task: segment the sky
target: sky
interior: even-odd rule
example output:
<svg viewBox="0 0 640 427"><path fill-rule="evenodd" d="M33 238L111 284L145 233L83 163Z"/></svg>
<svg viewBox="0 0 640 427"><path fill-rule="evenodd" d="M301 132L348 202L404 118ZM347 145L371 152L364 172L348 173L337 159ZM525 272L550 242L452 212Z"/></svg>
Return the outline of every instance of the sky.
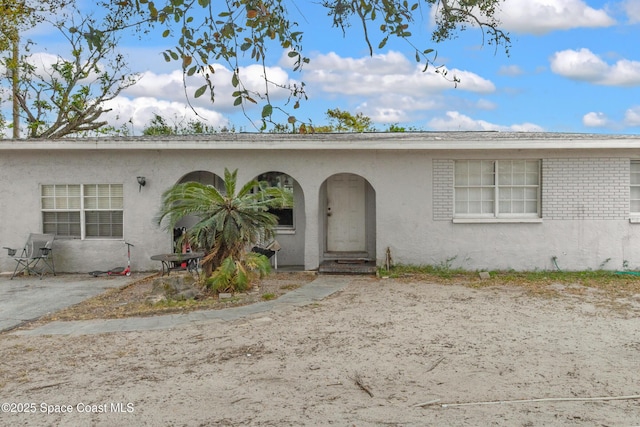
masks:
<svg viewBox="0 0 640 427"><path fill-rule="evenodd" d="M412 48L401 41L392 42L371 56L356 22L346 35L332 26L325 10L316 2L291 0L284 2L303 33L304 53L311 61L300 71L294 71L286 51L269 50L268 77L281 82L305 82L308 99L295 111L289 103L286 111L301 121L321 125L329 123L325 111L336 108L370 117L378 130L386 130L392 125L420 131L479 131L568 132L618 134L640 134L640 0L601 1L597 0L504 0L497 16L512 40L509 53L484 42L480 30L466 30L456 39L437 44L430 41L431 17L427 11L412 29L414 43L437 51L435 62L460 82L456 84L416 62ZM113 126L126 126L137 136L157 113L170 123L183 123L197 117L186 101L182 72L178 63L165 61L162 52L173 45L157 31L147 38L123 37L118 44L131 70L141 74L138 82L108 104L112 110L107 117ZM233 103L230 70L216 64L216 102L212 104L206 96L190 100L201 121L214 128L226 127L248 132L256 131L255 120L260 118L261 106L247 109L248 119ZM54 33L44 29L36 29L27 34L36 44L31 51L64 56L65 46ZM262 67L248 64L242 71L246 81L261 85ZM192 94L204 82L197 76L187 80L187 93ZM282 102L284 94L273 91L272 96ZM284 125L287 115L273 117ZM83 10L96 7L87 2ZM379 41L373 34L373 46Z"/></svg>

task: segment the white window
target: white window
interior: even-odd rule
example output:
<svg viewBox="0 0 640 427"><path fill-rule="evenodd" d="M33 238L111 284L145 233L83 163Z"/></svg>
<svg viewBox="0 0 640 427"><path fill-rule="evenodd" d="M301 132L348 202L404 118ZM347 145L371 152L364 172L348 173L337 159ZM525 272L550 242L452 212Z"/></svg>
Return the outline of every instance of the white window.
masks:
<svg viewBox="0 0 640 427"><path fill-rule="evenodd" d="M41 202L44 233L52 233L59 237L82 238L123 238L123 184L85 184L57 185L41 185Z"/></svg>
<svg viewBox="0 0 640 427"><path fill-rule="evenodd" d="M536 160L461 160L455 162L455 179L454 183L455 199L455 218L536 218L540 216L540 162Z"/></svg>
<svg viewBox="0 0 640 427"><path fill-rule="evenodd" d="M632 160L630 166L630 213L640 215L640 160Z"/></svg>

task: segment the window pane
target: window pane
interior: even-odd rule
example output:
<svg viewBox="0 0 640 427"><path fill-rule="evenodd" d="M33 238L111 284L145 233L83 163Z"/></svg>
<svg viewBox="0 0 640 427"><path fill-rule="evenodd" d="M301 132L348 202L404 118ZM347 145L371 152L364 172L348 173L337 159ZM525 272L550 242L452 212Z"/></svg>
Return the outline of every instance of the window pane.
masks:
<svg viewBox="0 0 640 427"><path fill-rule="evenodd" d="M538 204L537 200L531 200L525 202L525 213L530 214L537 214L538 212Z"/></svg>
<svg viewBox="0 0 640 427"><path fill-rule="evenodd" d="M256 180L260 182L266 182L269 187L274 188L279 188L293 195L294 181L292 177L283 173L275 171L264 173L256 177ZM278 217L278 227L290 228L294 228L294 217L293 208L279 209L272 208L268 211Z"/></svg>
<svg viewBox="0 0 640 427"><path fill-rule="evenodd" d="M85 209L102 209L106 210L113 209L122 209L123 205L123 189L121 184L100 184L96 185L85 185Z"/></svg>
<svg viewBox="0 0 640 427"><path fill-rule="evenodd" d="M506 188L500 188L499 193L499 199L500 201L511 200L512 198L512 189L508 187Z"/></svg>
<svg viewBox="0 0 640 427"><path fill-rule="evenodd" d="M482 184L482 166L481 162L468 162L468 185L478 185Z"/></svg>
<svg viewBox="0 0 640 427"><path fill-rule="evenodd" d="M525 199L528 200L537 200L538 196L538 189L536 188L526 188L525 191Z"/></svg>
<svg viewBox="0 0 640 427"><path fill-rule="evenodd" d="M458 188L456 189L455 190L455 198L456 200L465 201L469 199L469 193L470 189L468 188Z"/></svg>
<svg viewBox="0 0 640 427"><path fill-rule="evenodd" d="M511 189L512 199L515 200L524 200L524 188L520 187L516 187Z"/></svg>
<svg viewBox="0 0 640 427"><path fill-rule="evenodd" d="M120 184L115 184L110 186L111 202L111 209L123 209L123 186Z"/></svg>
<svg viewBox="0 0 640 427"><path fill-rule="evenodd" d="M122 237L122 211L87 211L85 215L85 228L87 237L113 237L115 238Z"/></svg>
<svg viewBox="0 0 640 427"><path fill-rule="evenodd" d="M54 209L55 205L54 200L53 198L43 198L42 201L42 209Z"/></svg>
<svg viewBox="0 0 640 427"><path fill-rule="evenodd" d="M468 204L468 209L469 213L473 213L478 214L482 213L482 206L481 202L471 201Z"/></svg>
<svg viewBox="0 0 640 427"><path fill-rule="evenodd" d="M512 178L512 172L511 163L507 161L500 161L498 169L499 180L498 181L499 185L510 185L513 183Z"/></svg>
<svg viewBox="0 0 640 427"><path fill-rule="evenodd" d="M456 201L455 206L455 212L459 214L464 214L469 213L468 203L465 201Z"/></svg>
<svg viewBox="0 0 640 427"><path fill-rule="evenodd" d="M455 161L455 185L458 186L469 185L468 178L469 174L468 167L468 161Z"/></svg>
<svg viewBox="0 0 640 427"><path fill-rule="evenodd" d="M482 185L495 185L495 166L493 161L482 161Z"/></svg>
<svg viewBox="0 0 640 427"><path fill-rule="evenodd" d="M80 216L79 212L43 212L43 231L46 233L52 233L59 236L72 237L80 237Z"/></svg>
<svg viewBox="0 0 640 427"><path fill-rule="evenodd" d="M81 209L80 197L81 193L79 185L73 185L67 187L68 193L68 209Z"/></svg>
<svg viewBox="0 0 640 427"><path fill-rule="evenodd" d="M293 218L293 209L269 209L269 212L277 216L278 218L278 226L285 227L294 227Z"/></svg>
<svg viewBox="0 0 640 427"><path fill-rule="evenodd" d="M482 189L480 188L469 188L467 189L468 193L468 200L473 201L481 201L482 199Z"/></svg>
<svg viewBox="0 0 640 427"><path fill-rule="evenodd" d="M41 195L44 197L51 197L55 195L55 187L52 185L42 185L41 190Z"/></svg>

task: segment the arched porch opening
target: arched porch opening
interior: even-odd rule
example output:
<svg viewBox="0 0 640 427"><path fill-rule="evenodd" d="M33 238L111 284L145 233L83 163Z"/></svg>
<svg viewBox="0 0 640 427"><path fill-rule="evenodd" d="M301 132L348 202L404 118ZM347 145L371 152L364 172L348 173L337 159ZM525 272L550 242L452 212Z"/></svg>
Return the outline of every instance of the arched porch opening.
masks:
<svg viewBox="0 0 640 427"><path fill-rule="evenodd" d="M272 209L269 211L279 218L279 222L276 228L276 239L280 248L277 255L278 269L304 269L305 242L306 219L305 210L305 200L302 188L296 179L286 173L279 171L267 171L256 176L255 180L267 182L270 186L282 188L292 193L293 197L293 205L291 208L279 209Z"/></svg>
<svg viewBox="0 0 640 427"><path fill-rule="evenodd" d="M176 252L180 253L189 252L190 248L181 238L185 231L197 223L197 218L193 216L186 216L177 222L173 230L172 245L172 252ZM193 171L186 174L181 178L180 178L176 184L180 184L188 182L196 182L207 185L213 186L222 192L224 189L224 179L214 173L200 170L201 171Z"/></svg>
<svg viewBox="0 0 640 427"><path fill-rule="evenodd" d="M376 252L376 192L372 185L362 176L351 173L338 173L327 178L320 187L319 214L319 229L322 234L320 240L322 246L320 250L321 257L320 264L330 261L346 264L351 263L372 263L375 268Z"/></svg>

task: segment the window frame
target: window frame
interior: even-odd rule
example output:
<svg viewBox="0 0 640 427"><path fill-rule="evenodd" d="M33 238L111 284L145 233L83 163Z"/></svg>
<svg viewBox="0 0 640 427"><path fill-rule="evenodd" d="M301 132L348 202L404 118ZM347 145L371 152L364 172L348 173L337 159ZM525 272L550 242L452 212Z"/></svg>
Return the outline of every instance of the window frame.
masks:
<svg viewBox="0 0 640 427"><path fill-rule="evenodd" d="M632 159L630 161L629 190L629 213L630 217L636 218L640 218L640 160ZM634 189L636 189L638 193L638 198L633 198ZM638 206L638 210L634 210L634 201ZM634 173L638 179L636 184L634 182ZM639 169L634 172L634 164Z"/></svg>
<svg viewBox="0 0 640 427"><path fill-rule="evenodd" d="M52 232L60 239L101 240L124 240L124 186L120 183L95 183L93 184L40 184L40 205L42 226L43 232ZM69 220L66 224L59 220L59 216L64 219L65 214L68 217L74 216L73 221ZM47 217L55 217L54 221L48 221ZM66 227L66 232L61 232Z"/></svg>
<svg viewBox="0 0 640 427"><path fill-rule="evenodd" d="M541 218L541 211L542 163L541 159L462 159L454 161L453 194L453 219L459 222L479 220L480 221L531 221L538 222ZM520 173L524 178L524 182L516 183L513 179L506 181L501 177L505 174L501 167L507 163L511 164L510 168L512 171L514 162L524 162L524 171ZM509 203L512 207L514 202L523 203L523 212L503 212L501 208L501 203ZM480 178L480 182L470 182L470 168L471 164L480 164L476 168ZM479 211L473 212L468 207L465 212L460 212L459 207L461 203L469 204L474 203L480 207ZM528 166L532 162L536 162L535 171L536 175L535 184L527 181L527 175L532 173ZM523 196L518 198L502 196L516 188ZM480 196L478 200L471 199L469 190L480 190ZM526 212L528 203L535 202L536 212ZM459 169L464 163L467 169L466 174L459 174ZM459 200L458 195L463 190L467 191L467 197ZM535 190L535 199L526 196L531 190ZM466 178L466 183L459 182L461 177ZM491 171L485 166L491 165Z"/></svg>
<svg viewBox="0 0 640 427"><path fill-rule="evenodd" d="M295 200L295 182L294 178L284 172L274 171L269 171L264 173L259 174L255 179L260 182L267 182L270 187L276 187L283 188L291 192L294 202L292 208L278 209L269 209L268 211L278 217L278 223L275 228L276 233L284 234L291 233L295 233L296 229ZM277 211L291 210L291 224L280 224L280 217Z"/></svg>

